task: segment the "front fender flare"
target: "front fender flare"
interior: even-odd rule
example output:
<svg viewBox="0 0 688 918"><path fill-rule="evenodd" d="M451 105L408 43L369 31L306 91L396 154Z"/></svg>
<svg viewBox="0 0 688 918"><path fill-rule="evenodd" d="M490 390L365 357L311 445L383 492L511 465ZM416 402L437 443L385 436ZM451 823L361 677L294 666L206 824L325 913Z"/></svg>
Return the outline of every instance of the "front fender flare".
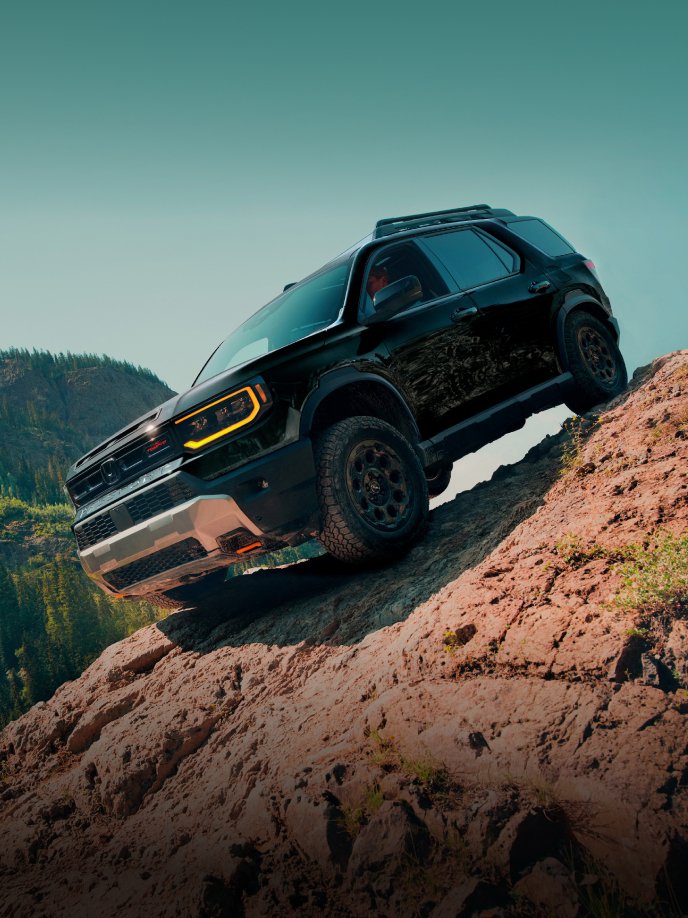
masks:
<svg viewBox="0 0 688 918"><path fill-rule="evenodd" d="M344 367L327 372L321 378L318 385L306 398L301 409L300 436L306 436L310 435L315 415L319 407L325 399L338 390L352 384L368 383L381 386L391 394L399 405L415 435L416 441L420 440L420 434L416 420L401 392L388 380L377 374L359 370L354 367Z"/></svg>

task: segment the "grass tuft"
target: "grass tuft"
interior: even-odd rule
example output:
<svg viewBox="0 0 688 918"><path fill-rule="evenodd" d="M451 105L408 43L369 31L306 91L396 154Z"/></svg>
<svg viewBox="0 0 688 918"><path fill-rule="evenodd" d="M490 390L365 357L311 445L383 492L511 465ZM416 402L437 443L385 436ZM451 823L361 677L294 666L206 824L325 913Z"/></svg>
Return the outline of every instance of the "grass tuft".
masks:
<svg viewBox="0 0 688 918"><path fill-rule="evenodd" d="M583 465L583 449L585 441L589 436L595 426L599 424L599 417L588 418L581 416L574 416L562 422L562 429L568 434L568 438L563 444L561 456L559 473L562 477Z"/></svg>
<svg viewBox="0 0 688 918"><path fill-rule="evenodd" d="M614 602L617 606L624 609L638 609L646 614L673 613L682 616L688 609L688 534L677 536L667 531L660 530L655 534L651 543L644 545L631 545L626 547L626 559L618 568L623 585Z"/></svg>

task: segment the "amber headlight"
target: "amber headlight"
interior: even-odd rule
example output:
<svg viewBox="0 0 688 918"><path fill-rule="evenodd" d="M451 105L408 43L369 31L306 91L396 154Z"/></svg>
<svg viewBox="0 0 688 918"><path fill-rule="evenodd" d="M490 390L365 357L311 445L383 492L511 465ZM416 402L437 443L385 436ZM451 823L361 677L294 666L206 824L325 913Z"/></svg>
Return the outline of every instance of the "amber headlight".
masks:
<svg viewBox="0 0 688 918"><path fill-rule="evenodd" d="M252 422L269 404L269 398L263 385L257 383L246 386L220 398L174 421L185 447L192 449L198 449L219 439Z"/></svg>

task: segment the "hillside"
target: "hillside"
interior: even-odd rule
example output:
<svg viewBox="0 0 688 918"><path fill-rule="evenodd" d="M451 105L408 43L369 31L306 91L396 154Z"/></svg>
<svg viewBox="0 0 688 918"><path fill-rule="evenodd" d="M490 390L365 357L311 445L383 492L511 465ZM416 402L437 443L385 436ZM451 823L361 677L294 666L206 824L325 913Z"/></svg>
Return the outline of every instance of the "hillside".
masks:
<svg viewBox="0 0 688 918"><path fill-rule="evenodd" d="M0 739L4 789L0 795L2 915L201 916L279 915L378 916L535 915L679 915L688 911L688 746L688 351L681 351L638 371L629 390L601 411L571 424L569 434L546 439L520 462L433 512L427 540L386 569L351 573L324 556L287 568L242 575L198 600L198 608L180 611L107 649L84 674L5 729Z"/></svg>
<svg viewBox="0 0 688 918"><path fill-rule="evenodd" d="M93 355L54 354L12 349L0 352L0 494L40 503L59 503L65 500L62 484L68 466L90 448L151 408L169 399L174 393L150 371L104 357Z"/></svg>
<svg viewBox="0 0 688 918"><path fill-rule="evenodd" d="M108 645L158 617L158 611L144 603L116 604L89 582L80 568L70 527L73 516L62 487L67 467L83 452L174 393L149 371L96 355L58 355L14 349L0 352L0 726L28 709L34 702L47 699L64 680L75 678Z"/></svg>

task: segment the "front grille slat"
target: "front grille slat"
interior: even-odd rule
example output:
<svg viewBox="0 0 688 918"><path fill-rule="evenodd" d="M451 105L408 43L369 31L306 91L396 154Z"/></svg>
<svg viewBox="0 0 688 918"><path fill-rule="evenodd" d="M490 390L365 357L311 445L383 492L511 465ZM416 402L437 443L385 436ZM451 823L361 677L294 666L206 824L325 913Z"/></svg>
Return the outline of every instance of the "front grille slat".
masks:
<svg viewBox="0 0 688 918"><path fill-rule="evenodd" d="M83 472L68 483L70 491L80 506L117 487L145 472L170 460L177 451L168 425L164 425L156 430L155 436L163 442L151 452L151 438L149 434L133 438L130 442L113 451L112 446L125 435L122 435L98 447L79 461L77 466L102 451L104 457L96 463L98 467ZM116 476L112 479L108 479L101 473L102 463L113 463ZM137 424L124 433L133 435L142 424ZM111 451L108 457L107 446Z"/></svg>
<svg viewBox="0 0 688 918"><path fill-rule="evenodd" d="M170 510L192 498L195 492L184 482L174 478L137 495L116 506L124 506L135 525L161 513ZM99 543L120 531L114 522L108 511L81 524L74 529L78 547L82 551Z"/></svg>
<svg viewBox="0 0 688 918"><path fill-rule="evenodd" d="M102 541L118 531L108 512L93 519L88 521L75 529L75 534L78 546L81 551Z"/></svg>
<svg viewBox="0 0 688 918"><path fill-rule="evenodd" d="M138 523L178 505L193 497L194 493L190 487L178 479L173 479L172 481L161 484L125 502L124 504L134 523Z"/></svg>
<svg viewBox="0 0 688 918"><path fill-rule="evenodd" d="M116 590L121 591L134 584L174 568L206 557L207 553L199 541L193 538L189 538L108 573L103 576L104 580Z"/></svg>
<svg viewBox="0 0 688 918"><path fill-rule="evenodd" d="M73 495L79 502L83 502L87 498L93 493L97 493L103 487L104 481L99 468L95 473L74 484L72 488Z"/></svg>

